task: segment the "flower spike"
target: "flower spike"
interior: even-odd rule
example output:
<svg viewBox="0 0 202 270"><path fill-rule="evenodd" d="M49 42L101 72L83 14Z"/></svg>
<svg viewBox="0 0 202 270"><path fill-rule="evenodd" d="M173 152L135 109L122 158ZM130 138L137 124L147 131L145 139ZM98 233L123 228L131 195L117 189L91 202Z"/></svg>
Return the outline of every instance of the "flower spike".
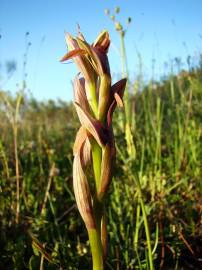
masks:
<svg viewBox="0 0 202 270"><path fill-rule="evenodd" d="M68 48L68 53L60 60L65 61L71 59L75 62L81 74L77 75L73 83L74 89L74 103L81 126L76 136L73 150L74 154L73 169L73 184L76 202L80 213L88 231L89 238L93 259L93 270L103 270L106 257L107 246L107 229L104 202L112 176L113 165L115 160L115 145L112 124L112 117L116 106L123 107L123 96L126 83L126 79L123 79L111 86L111 75L107 53L110 45L110 39L107 30L102 31L92 45L87 42L78 27L78 37L73 38L70 34L66 34L66 41Z"/></svg>

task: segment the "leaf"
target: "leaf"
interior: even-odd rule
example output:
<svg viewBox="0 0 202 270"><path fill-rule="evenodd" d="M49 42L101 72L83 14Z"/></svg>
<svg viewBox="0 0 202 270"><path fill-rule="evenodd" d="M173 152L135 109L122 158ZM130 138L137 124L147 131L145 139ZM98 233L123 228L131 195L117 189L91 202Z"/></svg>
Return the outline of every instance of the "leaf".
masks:
<svg viewBox="0 0 202 270"><path fill-rule="evenodd" d="M116 107L116 104L115 99L111 104L108 111L107 116L107 121L108 127L112 127L112 119L113 113Z"/></svg>
<svg viewBox="0 0 202 270"><path fill-rule="evenodd" d="M97 65L96 61L94 57L94 55L92 51L92 47L85 41L78 38L76 38L76 40L78 44L79 48L83 49L86 53L86 57L85 57L88 62L94 70L96 70L97 73Z"/></svg>
<svg viewBox="0 0 202 270"><path fill-rule="evenodd" d="M29 270L34 270L39 269L40 264L39 260L40 259L35 256L33 254L29 260Z"/></svg>
<svg viewBox="0 0 202 270"><path fill-rule="evenodd" d="M97 74L101 76L101 75L106 74L109 76L110 76L110 70L107 54L101 50L98 50L100 49L96 47L92 47L92 51L94 60L96 64L96 70Z"/></svg>
<svg viewBox="0 0 202 270"><path fill-rule="evenodd" d="M82 125L76 135L76 137L73 148L73 153L74 155L78 153L80 150L82 145L86 139L87 138L87 134L86 130Z"/></svg>
<svg viewBox="0 0 202 270"><path fill-rule="evenodd" d="M106 144L106 147L105 145L102 158L101 169L101 175L100 177L101 181L100 188L98 194L98 198L101 199L105 195L109 185L111 181L112 173L112 164L113 162L112 149L109 144Z"/></svg>
<svg viewBox="0 0 202 270"><path fill-rule="evenodd" d="M112 95L111 98L111 104L108 111L107 116L107 120L109 128L110 127L112 123L112 116L117 104L119 105L123 105L123 104L122 100L126 84L127 80L125 79L126 78L122 79L113 85L112 84L111 91Z"/></svg>
<svg viewBox="0 0 202 270"><path fill-rule="evenodd" d="M76 201L78 208L79 211L84 221L86 226L88 229L95 228L95 222L93 213L92 200L90 192L90 190L88 182L83 170L81 162L80 153L77 153L74 158L73 167L73 185L75 196Z"/></svg>
<svg viewBox="0 0 202 270"><path fill-rule="evenodd" d="M85 129L82 125L77 133L73 149L73 154L75 155L81 152L81 158L82 166L84 166L84 167L90 162L91 158L91 147L86 128Z"/></svg>
<svg viewBox="0 0 202 270"><path fill-rule="evenodd" d="M73 58L73 60L76 64L78 68L83 75L86 81L93 81L95 78L95 72L92 66L92 64L89 60L89 45L85 42L78 38L73 38L70 34L66 33L65 36L66 42L69 50L70 50L69 54L74 54L70 56L70 55L67 54L62 58L65 59ZM87 44L88 45L83 46L83 44ZM74 56L78 56L79 57L74 57Z"/></svg>
<svg viewBox="0 0 202 270"><path fill-rule="evenodd" d="M48 253L44 247L34 235L30 233L30 235L32 239L32 244L35 255L38 255L37 252L41 253L44 257L47 260L51 263L55 263L54 262L51 255Z"/></svg>
<svg viewBox="0 0 202 270"><path fill-rule="evenodd" d="M68 60L74 57L79 56L86 54L85 50L81 49L75 49L67 53L61 58L60 62L63 62Z"/></svg>
<svg viewBox="0 0 202 270"><path fill-rule="evenodd" d="M82 108L81 108L80 104L76 103L75 104L76 110L80 121L81 123L95 139L97 142L101 147L106 144L107 138L107 131L101 123L95 119L86 111Z"/></svg>
<svg viewBox="0 0 202 270"><path fill-rule="evenodd" d="M98 112L98 116L99 120L103 121L104 122L106 118L106 114L109 106L110 104L110 98L111 80L111 75L110 77L107 73L100 76L99 93L99 97Z"/></svg>
<svg viewBox="0 0 202 270"><path fill-rule="evenodd" d="M124 107L123 102L121 98L117 92L115 92L114 95L114 97L118 106L119 107L123 107L123 105Z"/></svg>
<svg viewBox="0 0 202 270"><path fill-rule="evenodd" d="M111 90L113 93L113 94L117 93L120 97L122 100L124 92L126 85L127 79L125 78L123 79L122 79L114 84L113 86L112 84Z"/></svg>
<svg viewBox="0 0 202 270"><path fill-rule="evenodd" d="M96 47L100 49L104 52L107 53L108 51L109 46L110 44L109 33L105 30L103 31L102 31L96 39L93 44L93 47Z"/></svg>
<svg viewBox="0 0 202 270"><path fill-rule="evenodd" d="M80 78L77 76L76 76L73 83L74 91L74 96L75 102L81 105L82 105L82 106L85 110L89 112L90 110L86 94L85 84L85 80L84 78Z"/></svg>
<svg viewBox="0 0 202 270"><path fill-rule="evenodd" d="M82 156L81 158L82 166L86 167L90 162L91 160L91 146L90 141L88 137L88 135L83 145L82 150Z"/></svg>

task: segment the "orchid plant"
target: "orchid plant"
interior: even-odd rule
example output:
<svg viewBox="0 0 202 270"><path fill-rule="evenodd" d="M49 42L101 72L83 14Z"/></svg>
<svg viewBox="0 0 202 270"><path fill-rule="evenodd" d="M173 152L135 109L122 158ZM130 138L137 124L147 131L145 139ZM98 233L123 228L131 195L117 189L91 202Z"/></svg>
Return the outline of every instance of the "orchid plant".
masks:
<svg viewBox="0 0 202 270"><path fill-rule="evenodd" d="M107 53L110 45L109 35L107 31L102 31L93 44L87 43L82 33L78 30L78 37L73 37L67 33L65 35L68 51L61 60L63 62L72 59L79 69L79 74L75 77L73 85L74 89L74 102L75 106L81 126L77 133L73 149L74 156L73 169L73 184L76 202L80 213L87 229L92 254L93 266L93 270L103 270L106 259L107 247L107 237L106 220L104 203L108 188L112 178L112 170L115 159L115 145L112 126L112 116L116 106L123 107L123 96L126 83L126 79L122 79L113 85L111 83L111 76Z"/></svg>

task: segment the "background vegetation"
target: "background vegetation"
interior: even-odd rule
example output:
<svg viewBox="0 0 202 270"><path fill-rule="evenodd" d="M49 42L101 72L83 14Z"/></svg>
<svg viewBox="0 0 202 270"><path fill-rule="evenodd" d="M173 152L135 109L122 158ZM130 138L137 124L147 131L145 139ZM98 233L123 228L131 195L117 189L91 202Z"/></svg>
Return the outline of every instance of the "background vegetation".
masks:
<svg viewBox="0 0 202 270"><path fill-rule="evenodd" d="M108 256L106 269L151 269L154 263L154 269L202 269L202 118L202 55L194 65L191 57L187 56L187 70L182 70L181 60L175 57L166 68L169 72L159 82L152 80L144 84L141 57L139 55L139 68L135 80L129 80L125 102L125 110L114 115L114 125L117 153L117 159L107 201L108 238ZM37 270L48 269L89 269L91 258L87 233L76 206L72 186L72 148L79 123L73 105L62 100L42 102L35 99L28 94L26 84L26 75L27 55L30 44L28 42L23 61L23 82L15 96L0 89L0 269L16 270L23 269ZM132 18L128 18L126 29L117 21L114 15L110 16L121 41L121 55L123 75L129 77L124 42L124 37ZM8 81L17 65L10 60L6 65ZM128 131L124 127L125 121L130 125ZM109 16L109 11L104 12Z"/></svg>
<svg viewBox="0 0 202 270"><path fill-rule="evenodd" d="M201 203L202 175L202 68L200 64L176 75L171 73L159 82L151 81L144 87L139 75L136 80L129 83L130 101L132 108L131 127L136 156L128 156L124 132L120 116L125 114L119 112L115 118L114 125L117 149L117 161L108 199L108 229L109 233L107 269L149 269L146 230L143 215L147 216L153 258L155 269L201 269L202 237ZM50 100L44 103L26 96L25 89L13 96L2 90L0 94L0 238L0 269L89 269L91 257L85 228L76 207L72 187L72 147L76 131L79 123L72 104L60 100L56 101ZM137 178L140 184L141 191L138 187Z"/></svg>

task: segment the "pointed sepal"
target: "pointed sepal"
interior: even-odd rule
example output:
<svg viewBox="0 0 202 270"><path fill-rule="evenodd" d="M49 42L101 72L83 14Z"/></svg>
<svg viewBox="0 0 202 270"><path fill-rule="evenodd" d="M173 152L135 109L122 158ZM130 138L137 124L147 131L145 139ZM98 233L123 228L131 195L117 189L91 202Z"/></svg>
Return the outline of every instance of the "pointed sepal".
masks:
<svg viewBox="0 0 202 270"><path fill-rule="evenodd" d="M109 185L111 181L112 173L112 166L113 162L112 149L109 144L106 144L103 150L103 152L101 166L100 184L100 188L98 194L99 201L100 199L101 201L103 197L106 193Z"/></svg>
<svg viewBox="0 0 202 270"><path fill-rule="evenodd" d="M74 158L73 167L73 185L75 197L78 208L79 211L82 217L87 228L87 229L91 229L96 227L92 204L92 199L90 191L90 188L85 174L82 167L81 158L79 153L77 153Z"/></svg>
<svg viewBox="0 0 202 270"><path fill-rule="evenodd" d="M97 120L95 119L77 103L75 103L76 110L80 121L83 127L85 127L88 132L94 137L97 142L101 147L105 145L107 140L107 131L103 125Z"/></svg>

